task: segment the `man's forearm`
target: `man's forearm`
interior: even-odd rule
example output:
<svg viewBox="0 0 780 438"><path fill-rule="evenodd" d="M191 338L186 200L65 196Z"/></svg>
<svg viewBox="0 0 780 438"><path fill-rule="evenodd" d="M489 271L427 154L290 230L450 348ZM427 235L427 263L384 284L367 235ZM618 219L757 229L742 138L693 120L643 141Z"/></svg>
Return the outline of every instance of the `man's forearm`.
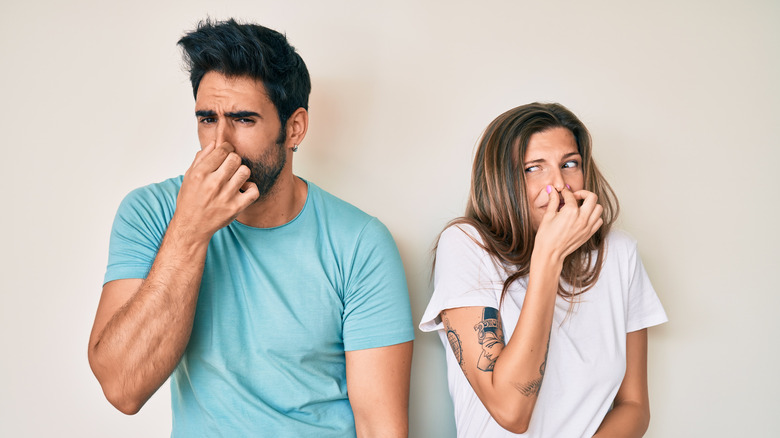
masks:
<svg viewBox="0 0 780 438"><path fill-rule="evenodd" d="M90 343L89 357L92 368L110 402L121 411L127 414L135 414L148 399L165 381L179 362L190 337L208 242L193 242L169 229L165 236L148 276L135 291L126 289L129 283L107 284L103 294L129 295L129 299L115 311L101 330L96 333ZM136 282L129 287L136 288Z"/></svg>

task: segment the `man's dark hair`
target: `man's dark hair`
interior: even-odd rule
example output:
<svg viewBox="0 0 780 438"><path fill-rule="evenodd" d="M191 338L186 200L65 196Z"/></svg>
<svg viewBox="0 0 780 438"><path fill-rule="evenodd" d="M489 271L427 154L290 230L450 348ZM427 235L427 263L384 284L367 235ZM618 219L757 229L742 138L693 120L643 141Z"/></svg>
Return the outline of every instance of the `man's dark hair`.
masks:
<svg viewBox="0 0 780 438"><path fill-rule="evenodd" d="M308 99L311 88L310 77L305 63L288 42L284 35L271 29L255 24L241 24L232 19L225 21L214 21L207 19L198 24L197 29L184 35L177 43L183 48L184 60L188 68L195 98L201 81L206 72L215 71L229 77L247 76L262 81L269 98L277 109L283 130L289 117L299 108L308 109Z"/></svg>

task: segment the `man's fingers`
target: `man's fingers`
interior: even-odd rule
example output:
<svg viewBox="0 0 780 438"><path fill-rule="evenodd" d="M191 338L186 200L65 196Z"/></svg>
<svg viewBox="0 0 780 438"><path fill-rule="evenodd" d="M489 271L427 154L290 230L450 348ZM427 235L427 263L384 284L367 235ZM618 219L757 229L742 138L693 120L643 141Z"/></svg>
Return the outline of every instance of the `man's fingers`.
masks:
<svg viewBox="0 0 780 438"><path fill-rule="evenodd" d="M227 183L227 190L232 193L239 191L246 191L247 187L247 184L255 185L253 183L249 183L247 181L251 174L250 170L247 166L240 164L239 160L239 164L233 172L229 179Z"/></svg>
<svg viewBox="0 0 780 438"><path fill-rule="evenodd" d="M198 167L208 172L213 172L219 168L231 152L235 152L233 146L226 142L215 147L203 156L203 157L197 164ZM207 151L204 148L203 152Z"/></svg>
<svg viewBox="0 0 780 438"><path fill-rule="evenodd" d="M254 202L259 198L259 191L255 183L247 182L242 185L241 191L238 196L241 206L240 211L242 211Z"/></svg>
<svg viewBox="0 0 780 438"><path fill-rule="evenodd" d="M235 149L233 145L228 142L224 142L219 145L219 146L228 152L235 152Z"/></svg>
<svg viewBox="0 0 780 438"><path fill-rule="evenodd" d="M208 154L214 149L215 145L215 141L212 141L203 148L197 152L195 157L190 167L193 168L201 161L202 161L203 157Z"/></svg>
<svg viewBox="0 0 780 438"><path fill-rule="evenodd" d="M223 161L216 170L215 172L220 179L232 179L232 177L237 171L242 164L241 158L237 153L232 152L227 155ZM248 177L248 167L247 170L247 179Z"/></svg>

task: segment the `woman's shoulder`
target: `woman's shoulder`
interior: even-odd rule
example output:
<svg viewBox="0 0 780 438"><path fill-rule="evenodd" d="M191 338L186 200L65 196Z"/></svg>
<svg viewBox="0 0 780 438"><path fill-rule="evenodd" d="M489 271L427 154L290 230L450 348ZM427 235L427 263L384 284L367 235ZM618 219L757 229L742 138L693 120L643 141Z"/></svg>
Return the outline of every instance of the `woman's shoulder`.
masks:
<svg viewBox="0 0 780 438"><path fill-rule="evenodd" d="M465 222L457 222L451 223L441 232L438 242L438 247L446 247L455 246L464 247L483 248L483 239L476 227L472 224Z"/></svg>
<svg viewBox="0 0 780 438"><path fill-rule="evenodd" d="M455 222L447 225L441 234L441 238L459 239L468 236L474 238L479 238L479 233L474 225L466 222Z"/></svg>
<svg viewBox="0 0 780 438"><path fill-rule="evenodd" d="M622 245L635 246L637 243L636 239L628 232L622 229L616 228L611 228L607 236L607 240L608 244L613 245Z"/></svg>
<svg viewBox="0 0 780 438"><path fill-rule="evenodd" d="M607 257L614 256L619 256L622 260L626 256L633 256L637 250L637 240L628 232L622 229L612 228L606 238Z"/></svg>

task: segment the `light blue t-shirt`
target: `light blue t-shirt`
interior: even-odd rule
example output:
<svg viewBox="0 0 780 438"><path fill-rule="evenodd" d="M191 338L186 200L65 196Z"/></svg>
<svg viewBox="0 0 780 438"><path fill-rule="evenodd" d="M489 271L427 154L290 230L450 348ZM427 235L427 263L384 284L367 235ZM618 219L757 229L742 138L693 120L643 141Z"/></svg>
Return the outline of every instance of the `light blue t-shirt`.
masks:
<svg viewBox="0 0 780 438"><path fill-rule="evenodd" d="M183 357L171 378L173 420L172 437L208 436L337 437L355 436L354 418L347 395L344 352L392 345L408 341L414 337L407 287L401 260L391 235L383 223L308 182L308 197L298 217L283 226L263 229L250 227L235 221L215 233L209 244L191 338ZM126 278L146 278L173 213L182 176L134 190L122 201L113 226L105 282Z"/></svg>

